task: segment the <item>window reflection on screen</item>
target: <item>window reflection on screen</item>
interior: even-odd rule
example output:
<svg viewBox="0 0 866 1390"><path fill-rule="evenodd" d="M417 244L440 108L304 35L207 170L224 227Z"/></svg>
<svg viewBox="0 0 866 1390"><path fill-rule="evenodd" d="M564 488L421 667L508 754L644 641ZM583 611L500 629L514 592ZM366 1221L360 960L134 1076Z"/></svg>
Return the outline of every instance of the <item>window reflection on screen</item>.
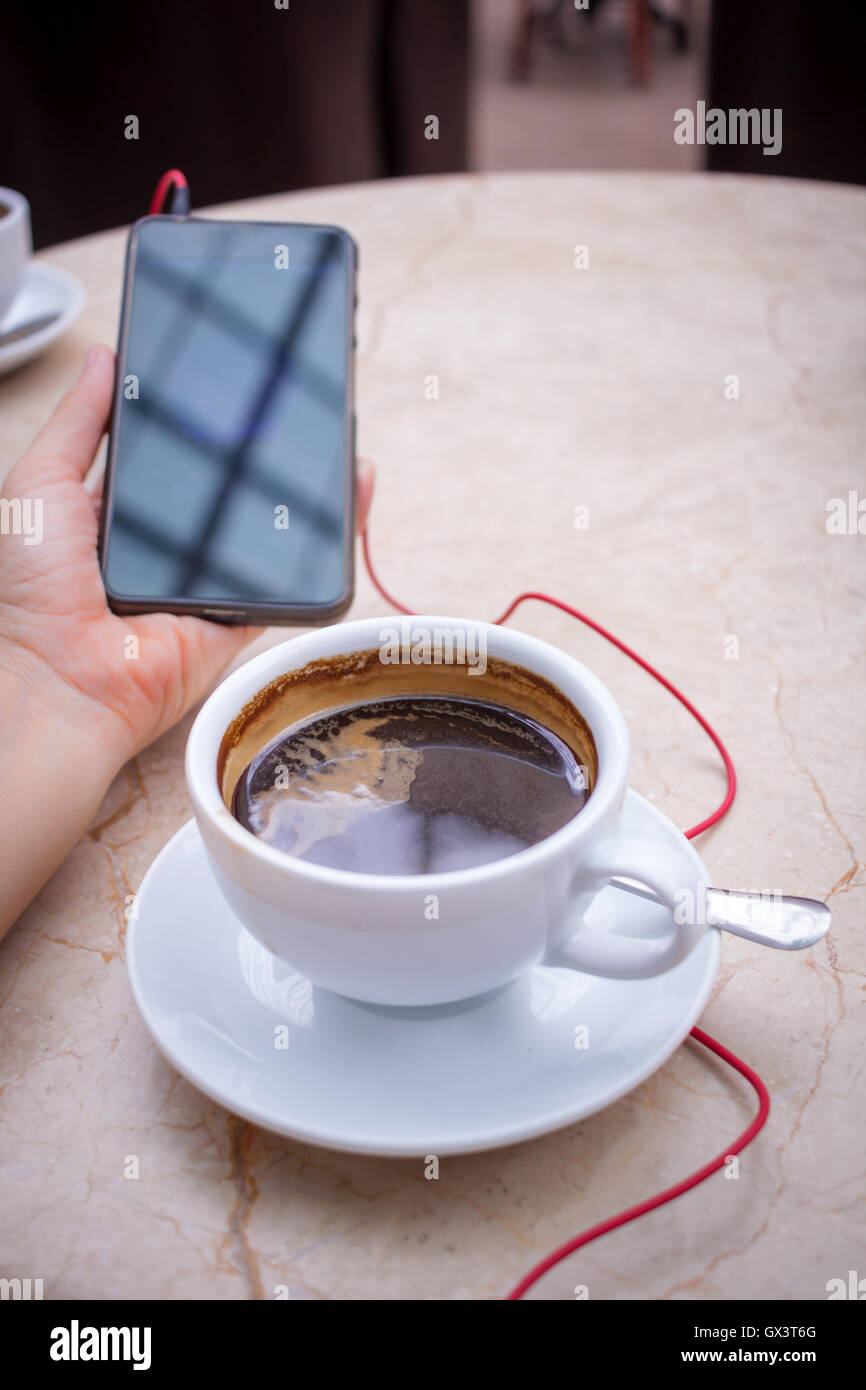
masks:
<svg viewBox="0 0 866 1390"><path fill-rule="evenodd" d="M105 567L107 585L119 597L323 604L336 601L346 588L344 533L349 419L346 412L351 244L338 230L259 224L234 225L193 221L151 222L139 228L116 446L112 512Z"/></svg>

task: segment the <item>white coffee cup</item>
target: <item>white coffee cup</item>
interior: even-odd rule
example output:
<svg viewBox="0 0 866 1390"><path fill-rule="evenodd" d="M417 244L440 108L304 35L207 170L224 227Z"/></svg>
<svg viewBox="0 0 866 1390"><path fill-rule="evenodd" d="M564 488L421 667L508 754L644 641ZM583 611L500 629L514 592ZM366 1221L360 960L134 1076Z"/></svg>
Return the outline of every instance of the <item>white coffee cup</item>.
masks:
<svg viewBox="0 0 866 1390"><path fill-rule="evenodd" d="M32 252L30 213L29 204L22 195L11 189L0 187L0 322L4 318L19 291L26 266Z"/></svg>
<svg viewBox="0 0 866 1390"><path fill-rule="evenodd" d="M310 631L258 656L229 676L206 701L191 730L186 751L186 776L198 824L220 889L244 926L282 960L321 987L359 1000L386 1005L431 1005L470 997L505 983L555 952L557 964L612 978L631 979L659 975L679 963L708 928L676 921L682 890L697 891L696 872L688 844L622 835L618 828L628 783L630 742L624 718L611 694L589 670L554 646L511 629L447 617L416 616L410 623L429 632L449 630L470 634L466 642L485 640L487 655L520 666L551 682L582 715L594 738L598 764L595 784L583 808L561 828L531 847L480 867L427 875L388 876L328 868L282 852L251 833L233 817L222 796L217 763L226 729L270 681L315 661L378 648L394 618L359 620ZM663 938L625 937L584 925L583 915L596 894L614 875L632 878L655 892L670 911L670 930ZM436 916L425 909L435 900Z"/></svg>

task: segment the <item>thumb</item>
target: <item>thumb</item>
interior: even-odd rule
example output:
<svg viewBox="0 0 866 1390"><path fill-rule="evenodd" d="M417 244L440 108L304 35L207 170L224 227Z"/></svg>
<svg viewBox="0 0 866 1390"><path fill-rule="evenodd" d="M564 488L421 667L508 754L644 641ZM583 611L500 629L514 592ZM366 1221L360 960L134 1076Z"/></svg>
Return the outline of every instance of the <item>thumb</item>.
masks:
<svg viewBox="0 0 866 1390"><path fill-rule="evenodd" d="M124 624L140 638L142 655L152 652L161 671L168 697L159 726L154 730L148 730L140 746L144 746L173 723L210 691L242 649L263 632L263 628L216 623L188 615L173 615L165 613L152 613L123 619Z"/></svg>

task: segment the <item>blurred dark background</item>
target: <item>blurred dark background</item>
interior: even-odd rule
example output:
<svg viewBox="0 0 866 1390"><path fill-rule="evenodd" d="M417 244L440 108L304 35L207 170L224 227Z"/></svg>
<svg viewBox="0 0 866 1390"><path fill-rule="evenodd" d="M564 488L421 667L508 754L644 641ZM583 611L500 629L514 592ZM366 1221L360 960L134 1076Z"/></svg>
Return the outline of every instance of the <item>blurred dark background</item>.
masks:
<svg viewBox="0 0 866 1390"><path fill-rule="evenodd" d="M561 167L720 170L866 183L865 6L854 0L584 0L579 10L573 0L292 0L281 10L272 1L210 0L174 6L152 0L48 9L20 3L7 12L0 56L0 183L20 189L32 202L35 245L41 246L132 221L143 213L160 172L173 165L185 169L198 207L271 192L378 178L477 169ZM760 145L676 145L673 111L700 101L719 108L783 108L783 143L779 155L764 156ZM139 139L125 139L125 119L138 117ZM438 139L427 138L431 114L438 119Z"/></svg>
<svg viewBox="0 0 866 1390"><path fill-rule="evenodd" d="M271 0L187 0L183 3L149 0L104 4L86 4L48 10L22 3L6 17L0 56L0 184L20 189L31 202L35 245L43 245L134 220L145 212L154 184L165 167L180 166L190 180L196 207L282 190L466 168L469 14L467 0L290 0L290 9L277 9ZM440 116L439 140L425 140L424 117L432 112ZM140 119L140 139L126 140L123 119L132 113Z"/></svg>

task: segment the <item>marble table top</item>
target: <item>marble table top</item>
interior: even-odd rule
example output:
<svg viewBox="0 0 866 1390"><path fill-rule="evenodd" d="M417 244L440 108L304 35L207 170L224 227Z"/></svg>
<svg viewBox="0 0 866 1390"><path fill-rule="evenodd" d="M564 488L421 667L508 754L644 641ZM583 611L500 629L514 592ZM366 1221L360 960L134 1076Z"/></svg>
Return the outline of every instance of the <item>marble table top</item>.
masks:
<svg viewBox="0 0 866 1390"><path fill-rule="evenodd" d="M716 884L821 896L834 910L832 936L808 954L778 953L726 936L718 980L701 1025L757 1068L773 1093L770 1123L741 1159L739 1180L722 1176L574 1256L543 1279L530 1297L568 1300L582 1283L592 1299L826 1298L826 1281L866 1267L862 1206L864 605L864 535L832 533L828 504L866 497L864 373L866 194L857 188L745 177L549 173L394 181L273 197L215 210L215 216L339 222L361 245L358 384L359 450L379 465L371 543L384 584L417 608L491 618L521 589L543 587L612 628L680 685L728 739L741 784L732 814L697 843ZM278 1138L226 1113L181 1079L154 1046L132 1002L124 965L124 907L156 853L191 813L181 765L189 718L120 773L93 826L0 947L2 1053L0 1159L1 1274L43 1277L45 1297L271 1299L277 1287L310 1299L497 1299L545 1252L571 1235L674 1182L725 1148L752 1116L750 1089L691 1041L637 1091L578 1125L514 1148L442 1161L439 1181L425 1181L422 1161L353 1157ZM724 787L715 752L681 708L603 640L548 607L525 605L511 621L573 653L597 671L625 708L634 743L632 784L684 827L716 806ZM53 248L39 257L80 275L90 296L83 318L44 357L0 382L4 472L77 372L87 343L116 337L125 229ZM360 571L353 616L380 614L385 606ZM139 1158L139 1180L125 1178L131 1154Z"/></svg>

